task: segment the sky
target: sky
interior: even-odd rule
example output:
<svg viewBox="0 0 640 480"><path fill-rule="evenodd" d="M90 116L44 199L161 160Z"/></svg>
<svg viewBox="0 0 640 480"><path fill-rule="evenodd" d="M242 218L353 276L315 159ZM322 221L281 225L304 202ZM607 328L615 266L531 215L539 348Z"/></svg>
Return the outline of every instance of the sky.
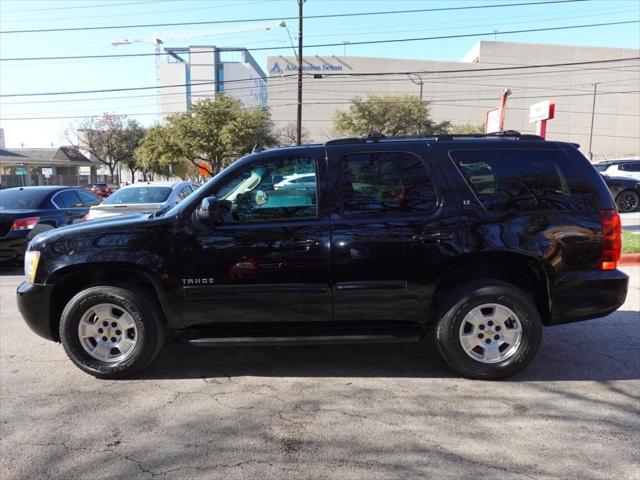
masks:
<svg viewBox="0 0 640 480"><path fill-rule="evenodd" d="M304 44L339 43L336 47L305 48L304 55L348 55L435 60L459 60L479 39L537 43L609 47L640 48L640 23L592 28L502 35L500 31L634 20L640 20L640 0L588 0L579 2L436 12L427 12L304 20ZM0 0L0 31L12 30L205 21L297 17L297 0ZM106 112L130 115L145 126L158 122L156 98L148 91L136 92L51 96L0 97L0 126L5 132L7 148L57 146L69 143L66 137L74 118L22 120L16 118L51 117L82 117ZM154 57L36 61L0 61L0 95L152 86L156 85ZM111 41L125 37L147 37L156 33L217 28L216 24L173 27L150 27L68 32L0 34L0 59L20 57L86 55L125 53L153 53L153 45L141 44L113 47ZM306 0L304 15L336 14L513 3L521 3L532 0ZM165 46L178 47L193 44L227 47L275 47L272 51L257 51L252 53L265 72L267 55L292 55L291 45L285 28L266 31L231 33L203 38L168 42ZM374 45L352 45L344 42L447 35L496 31L483 37L390 43ZM297 20L288 20L289 28L296 42ZM246 21L230 25L246 25L254 22Z"/></svg>

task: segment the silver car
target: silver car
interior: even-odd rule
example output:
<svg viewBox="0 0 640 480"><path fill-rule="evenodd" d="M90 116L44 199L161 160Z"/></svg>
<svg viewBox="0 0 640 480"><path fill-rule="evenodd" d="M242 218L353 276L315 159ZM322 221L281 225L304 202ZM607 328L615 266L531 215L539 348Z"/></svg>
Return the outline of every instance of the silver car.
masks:
<svg viewBox="0 0 640 480"><path fill-rule="evenodd" d="M92 207L86 217L87 220L99 219L132 214L151 214L163 209L167 209L181 201L197 189L198 185L188 181L170 182L138 182L121 188L113 193L100 204Z"/></svg>

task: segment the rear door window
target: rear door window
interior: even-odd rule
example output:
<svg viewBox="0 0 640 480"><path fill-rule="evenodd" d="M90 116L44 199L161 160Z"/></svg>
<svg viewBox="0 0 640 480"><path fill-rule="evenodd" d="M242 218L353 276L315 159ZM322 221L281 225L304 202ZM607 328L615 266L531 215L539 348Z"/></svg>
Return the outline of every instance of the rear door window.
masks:
<svg viewBox="0 0 640 480"><path fill-rule="evenodd" d="M53 202L61 208L75 208L82 207L82 203L75 191L71 190L67 190L61 192L54 196Z"/></svg>
<svg viewBox="0 0 640 480"><path fill-rule="evenodd" d="M77 193L80 197L84 207L89 207L97 205L101 203L101 199L94 195L88 192L82 190L78 190Z"/></svg>
<svg viewBox="0 0 640 480"><path fill-rule="evenodd" d="M179 192L178 195L178 199L181 200L182 200L189 196L192 192L191 187L187 185L188 186L184 186Z"/></svg>
<svg viewBox="0 0 640 480"><path fill-rule="evenodd" d="M636 172L640 172L640 161L636 162L632 162L624 164L619 165L619 170L625 171Z"/></svg>
<svg viewBox="0 0 640 480"><path fill-rule="evenodd" d="M485 208L497 211L505 210L526 211L546 210L557 211L595 209L597 205L593 190L585 181L568 156L561 150L488 150L455 150L450 152L451 158Z"/></svg>
<svg viewBox="0 0 640 480"><path fill-rule="evenodd" d="M388 213L399 214L422 214L431 212L435 209L437 201L436 191L421 159L410 152L367 152L350 154L342 156L340 176L343 206L344 217L364 215L380 215Z"/></svg>

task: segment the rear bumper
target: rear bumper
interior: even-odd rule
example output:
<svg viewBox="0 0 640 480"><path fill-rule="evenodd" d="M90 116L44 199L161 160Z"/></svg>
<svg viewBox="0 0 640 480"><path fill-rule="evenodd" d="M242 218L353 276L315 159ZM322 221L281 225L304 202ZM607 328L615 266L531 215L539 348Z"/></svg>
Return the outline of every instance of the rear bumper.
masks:
<svg viewBox="0 0 640 480"><path fill-rule="evenodd" d="M24 282L17 288L17 302L18 308L27 325L38 335L48 340L57 341L52 332L49 315L49 307L53 285L41 285Z"/></svg>
<svg viewBox="0 0 640 480"><path fill-rule="evenodd" d="M602 317L616 310L625 302L628 286L628 276L619 270L612 270L608 271L574 272L566 274L558 279L551 288L552 298L550 325L562 324Z"/></svg>
<svg viewBox="0 0 640 480"><path fill-rule="evenodd" d="M5 237L0 239L0 263L20 260L24 255L28 242L27 238L28 232L11 232Z"/></svg>

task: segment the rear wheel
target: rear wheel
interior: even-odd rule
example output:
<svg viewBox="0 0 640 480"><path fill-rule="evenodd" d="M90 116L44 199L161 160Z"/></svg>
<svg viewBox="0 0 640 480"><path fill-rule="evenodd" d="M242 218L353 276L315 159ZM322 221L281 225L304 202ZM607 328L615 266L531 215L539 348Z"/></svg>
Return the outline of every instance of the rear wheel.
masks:
<svg viewBox="0 0 640 480"><path fill-rule="evenodd" d="M529 297L521 290L507 283L489 279L469 282L450 292L443 303L435 333L438 348L447 363L458 373L468 378L481 379L500 379L516 374L525 368L535 356L541 340L542 328L538 311Z"/></svg>
<svg viewBox="0 0 640 480"><path fill-rule="evenodd" d="M87 288L73 297L63 311L60 324L60 338L66 352L75 365L84 371L99 378L113 379L131 376L147 367L158 354L164 341L164 332L161 313L155 301L143 292L119 287L107 286Z"/></svg>
<svg viewBox="0 0 640 480"><path fill-rule="evenodd" d="M632 190L624 190L618 194L616 198L616 203L619 212L623 213L632 212L636 211L640 205L640 195Z"/></svg>

